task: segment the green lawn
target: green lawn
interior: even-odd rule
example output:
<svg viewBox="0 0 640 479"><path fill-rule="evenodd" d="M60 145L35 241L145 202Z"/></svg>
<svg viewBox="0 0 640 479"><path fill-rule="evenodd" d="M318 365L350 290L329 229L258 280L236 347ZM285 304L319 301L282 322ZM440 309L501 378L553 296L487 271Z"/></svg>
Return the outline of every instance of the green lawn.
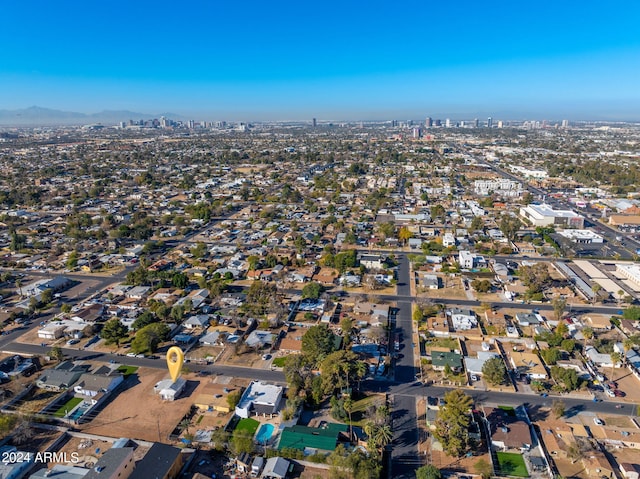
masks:
<svg viewBox="0 0 640 479"><path fill-rule="evenodd" d="M54 413L54 416L62 418L75 407L82 402L82 398L74 397L70 399Z"/></svg>
<svg viewBox="0 0 640 479"><path fill-rule="evenodd" d="M123 373L123 375L125 378L137 372L138 368L133 366L122 365L120 366L119 366L117 370Z"/></svg>
<svg viewBox="0 0 640 479"><path fill-rule="evenodd" d="M352 418L354 426L363 426L365 422L367 422L366 414L369 407L372 406L376 406L384 404L384 399L382 396L374 394L355 401L354 401L353 405Z"/></svg>
<svg viewBox="0 0 640 479"><path fill-rule="evenodd" d="M521 454L513 453L498 452L496 453L499 464L499 472L503 475L522 477L529 477L529 475L523 458Z"/></svg>
<svg viewBox="0 0 640 479"><path fill-rule="evenodd" d="M279 358L275 358L272 363L274 367L284 367L286 358L284 357L277 357Z"/></svg>
<svg viewBox="0 0 640 479"><path fill-rule="evenodd" d="M238 423L235 428L235 430L248 431L253 437L260 423L256 420L251 418L242 418Z"/></svg>
<svg viewBox="0 0 640 479"><path fill-rule="evenodd" d="M508 416L515 417L516 413L515 412L515 408L514 408L510 406L498 406L498 408L504 411Z"/></svg>

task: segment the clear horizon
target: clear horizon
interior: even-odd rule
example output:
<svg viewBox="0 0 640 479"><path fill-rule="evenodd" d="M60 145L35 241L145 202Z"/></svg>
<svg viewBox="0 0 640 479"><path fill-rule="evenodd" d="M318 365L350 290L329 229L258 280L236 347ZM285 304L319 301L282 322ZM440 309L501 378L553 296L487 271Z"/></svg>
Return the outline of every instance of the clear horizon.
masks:
<svg viewBox="0 0 640 479"><path fill-rule="evenodd" d="M359 120L406 119L440 115L453 118L550 119L638 121L640 108L640 36L636 35L640 4L629 1L616 2L615 7L591 0L572 6L572 1L543 10L502 1L487 3L460 1L454 4L406 2L400 7L376 1L363 5L330 1L319 5L279 2L278 7L260 2L216 4L197 0L180 9L172 2L114 2L108 7L70 0L64 7L45 1L7 4L0 22L0 39L5 48L0 79L0 109L12 110L36 106L90 114L106 110L127 110L150 114L168 111L187 117L252 121Z"/></svg>

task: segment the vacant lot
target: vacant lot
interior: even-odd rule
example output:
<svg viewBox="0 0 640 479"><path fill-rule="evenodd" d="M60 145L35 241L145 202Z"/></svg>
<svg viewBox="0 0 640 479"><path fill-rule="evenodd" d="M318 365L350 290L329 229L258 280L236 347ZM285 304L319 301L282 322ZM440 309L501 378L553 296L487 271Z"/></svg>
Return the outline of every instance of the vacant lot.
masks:
<svg viewBox="0 0 640 479"><path fill-rule="evenodd" d="M198 394L197 389L202 386L203 380L192 375L183 376L188 380L186 391L174 402L164 402L153 392L153 388L156 383L168 376L167 372L144 368L140 368L137 373L132 375L125 381L123 389L105 407L92 421L79 427L85 432L114 437L125 437L150 441L161 441L166 442L169 435L182 418L190 409L194 398Z"/></svg>

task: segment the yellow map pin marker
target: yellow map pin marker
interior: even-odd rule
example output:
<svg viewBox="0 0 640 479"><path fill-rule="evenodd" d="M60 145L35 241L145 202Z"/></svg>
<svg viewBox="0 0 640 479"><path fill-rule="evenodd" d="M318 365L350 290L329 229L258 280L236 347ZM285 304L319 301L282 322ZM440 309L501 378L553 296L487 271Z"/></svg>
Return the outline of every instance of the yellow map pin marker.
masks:
<svg viewBox="0 0 640 479"><path fill-rule="evenodd" d="M172 346L167 352L166 356L168 369L169 369L170 375L173 382L177 380L180 375L181 371L184 361L184 353L180 348L176 346Z"/></svg>

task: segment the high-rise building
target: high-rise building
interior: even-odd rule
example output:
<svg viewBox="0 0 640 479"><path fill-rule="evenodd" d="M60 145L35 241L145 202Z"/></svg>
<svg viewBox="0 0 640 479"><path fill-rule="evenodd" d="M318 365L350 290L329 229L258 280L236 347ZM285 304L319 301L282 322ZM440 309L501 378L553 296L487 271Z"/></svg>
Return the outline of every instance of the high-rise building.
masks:
<svg viewBox="0 0 640 479"><path fill-rule="evenodd" d="M436 119L434 123L434 126L439 127L443 126L442 125L442 124L440 119Z"/></svg>
<svg viewBox="0 0 640 479"><path fill-rule="evenodd" d="M474 120L474 127L477 128L479 127L479 121L476 117Z"/></svg>
<svg viewBox="0 0 640 479"><path fill-rule="evenodd" d="M567 128L569 125L569 121L565 119L563 120L562 121L562 126L563 128Z"/></svg>
<svg viewBox="0 0 640 479"><path fill-rule="evenodd" d="M427 117L425 121L425 127L427 128L431 128L433 125L433 121L431 117Z"/></svg>
<svg viewBox="0 0 640 479"><path fill-rule="evenodd" d="M412 134L413 138L417 139L422 137L422 132L420 128L418 127L412 129Z"/></svg>
<svg viewBox="0 0 640 479"><path fill-rule="evenodd" d="M448 128L452 127L451 126L451 121L448 117L445 121L445 126Z"/></svg>
<svg viewBox="0 0 640 479"><path fill-rule="evenodd" d="M499 129L503 128L504 125L502 120L499 120L497 124L497 126Z"/></svg>
<svg viewBox="0 0 640 479"><path fill-rule="evenodd" d="M492 128L493 124L492 126L492 118L490 117L488 117L487 122L487 128Z"/></svg>
<svg viewBox="0 0 640 479"><path fill-rule="evenodd" d="M313 128L317 127L317 122L316 118L313 118L312 120L312 124Z"/></svg>

